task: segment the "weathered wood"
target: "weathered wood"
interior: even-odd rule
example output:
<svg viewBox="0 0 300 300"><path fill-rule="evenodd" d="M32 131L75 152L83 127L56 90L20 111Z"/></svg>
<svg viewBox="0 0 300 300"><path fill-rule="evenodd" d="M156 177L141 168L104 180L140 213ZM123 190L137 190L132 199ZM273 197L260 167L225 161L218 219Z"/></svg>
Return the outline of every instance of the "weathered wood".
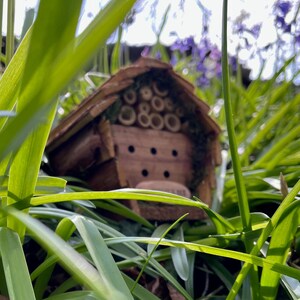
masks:
<svg viewBox="0 0 300 300"><path fill-rule="evenodd" d="M164 131L159 131L148 129L142 129L134 127L128 127L117 125L112 125L113 137L118 150L118 156L121 164L127 176L128 181L133 188L139 181L150 180L169 180L178 182L186 185L191 180L192 172L192 165L191 154L192 148L190 140L184 135L180 133L172 133Z"/></svg>
<svg viewBox="0 0 300 300"><path fill-rule="evenodd" d="M46 152L50 152L57 147L66 141L72 138L72 136L90 122L92 122L95 116L97 116L115 102L118 97L114 96L101 101L95 105L91 111L82 109L75 114L71 114L64 120L60 124L60 125L53 129L50 135L47 143Z"/></svg>
<svg viewBox="0 0 300 300"><path fill-rule="evenodd" d="M84 179L88 182L89 186L93 189L103 191L117 189L127 187L128 185L125 174L120 165L119 161L115 158L114 158L106 162L91 169Z"/></svg>
<svg viewBox="0 0 300 300"><path fill-rule="evenodd" d="M211 147L212 155L215 165L221 165L222 161L221 149L221 145L217 137L211 141Z"/></svg>
<svg viewBox="0 0 300 300"><path fill-rule="evenodd" d="M49 153L49 157L58 175L62 176L63 175L79 175L95 165L115 157L115 153L110 128L108 122L101 122L101 126L96 123L91 123L80 131L70 139L52 152Z"/></svg>
<svg viewBox="0 0 300 300"><path fill-rule="evenodd" d="M205 178L200 182L196 190L199 198L200 198L200 200L208 204L209 206L211 203L211 189L209 179Z"/></svg>
<svg viewBox="0 0 300 300"><path fill-rule="evenodd" d="M157 204L153 203L149 203L141 201L138 201L138 207L137 211L132 205L132 209L148 220L164 221L168 221L175 220L187 213L190 214L185 218L188 220L198 220L205 219L206 215L203 210L184 206L170 205ZM131 202L137 202L136 200Z"/></svg>

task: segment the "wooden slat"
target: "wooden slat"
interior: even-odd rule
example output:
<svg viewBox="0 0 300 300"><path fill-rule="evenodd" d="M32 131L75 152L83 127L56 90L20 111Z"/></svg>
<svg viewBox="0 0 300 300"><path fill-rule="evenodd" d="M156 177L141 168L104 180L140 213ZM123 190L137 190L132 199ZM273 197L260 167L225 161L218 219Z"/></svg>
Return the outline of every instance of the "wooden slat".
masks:
<svg viewBox="0 0 300 300"><path fill-rule="evenodd" d="M169 180L181 183L185 185L188 185L191 179L191 166L189 166L185 163L169 163L165 162L160 164L152 161L138 160L131 160L125 159L121 157L119 160L126 175L128 181L131 187L135 187L139 182L146 180Z"/></svg>
<svg viewBox="0 0 300 300"><path fill-rule="evenodd" d="M168 221L175 220L187 213L190 214L184 219L189 220L200 220L206 218L206 215L203 210L195 208L188 207L182 206L170 205L154 204L138 201L138 207L136 210L134 205L131 206L134 211L135 211L145 218L149 220L164 221ZM136 200L131 202L137 202ZM158 210L158 205L160 206Z"/></svg>
<svg viewBox="0 0 300 300"><path fill-rule="evenodd" d="M95 190L101 191L117 189L129 186L128 185L125 175L117 159L112 159L102 164L95 167L91 170L85 178L91 188Z"/></svg>
<svg viewBox="0 0 300 300"><path fill-rule="evenodd" d="M51 152L49 154L49 159L51 163L58 175L79 175L95 165L110 159L115 156L114 146L110 129L109 122L101 122L101 125L91 123L76 134L65 143Z"/></svg>
<svg viewBox="0 0 300 300"><path fill-rule="evenodd" d="M112 125L112 131L115 142L119 147L122 146L122 150L121 155L127 155L129 150L125 151L126 147L133 146L135 150L132 154L136 155L138 157L145 157L145 156L158 159L174 160L191 158L192 144L188 137L181 133L173 133L165 131L160 131L149 129L144 129L119 125ZM151 153L152 148L156 148L156 154Z"/></svg>

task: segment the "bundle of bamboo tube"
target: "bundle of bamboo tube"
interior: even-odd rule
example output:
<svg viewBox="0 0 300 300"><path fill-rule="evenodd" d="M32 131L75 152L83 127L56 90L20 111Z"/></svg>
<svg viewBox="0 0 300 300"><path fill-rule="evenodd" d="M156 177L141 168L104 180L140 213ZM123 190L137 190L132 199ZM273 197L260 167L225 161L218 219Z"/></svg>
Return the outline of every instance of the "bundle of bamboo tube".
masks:
<svg viewBox="0 0 300 300"><path fill-rule="evenodd" d="M127 89L121 96L122 104L118 117L119 124L130 126L136 125L142 128L151 128L157 130L166 130L172 132L178 132L183 130L181 120L184 114L184 109L181 107L175 107L174 102L170 94L168 89L160 86L158 82L154 81L152 83L147 85L145 84L141 86L136 90L132 88Z"/></svg>

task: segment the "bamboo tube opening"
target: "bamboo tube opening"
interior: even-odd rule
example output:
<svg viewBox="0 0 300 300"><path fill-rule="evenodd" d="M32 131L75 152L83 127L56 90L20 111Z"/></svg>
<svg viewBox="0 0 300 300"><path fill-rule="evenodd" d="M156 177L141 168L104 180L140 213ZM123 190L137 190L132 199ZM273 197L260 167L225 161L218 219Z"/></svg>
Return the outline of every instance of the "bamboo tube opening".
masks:
<svg viewBox="0 0 300 300"><path fill-rule="evenodd" d="M154 110L158 112L162 112L164 110L165 106L165 104L162 98L158 96L154 96L151 100L151 105Z"/></svg>
<svg viewBox="0 0 300 300"><path fill-rule="evenodd" d="M140 102L137 107L137 111L141 113L149 113L151 109L151 108L149 104L150 103L144 102Z"/></svg>
<svg viewBox="0 0 300 300"><path fill-rule="evenodd" d="M150 123L150 118L147 113L142 112L137 115L137 124L142 127L144 128L148 128L149 127L151 122Z"/></svg>
<svg viewBox="0 0 300 300"><path fill-rule="evenodd" d="M165 109L169 112L173 112L174 108L174 105L172 99L169 97L168 97L164 99L165 105Z"/></svg>
<svg viewBox="0 0 300 300"><path fill-rule="evenodd" d="M123 125L128 125L126 126L132 125L135 123L136 119L136 114L134 110L131 106L125 105L123 106L122 106L119 114L118 117L119 122Z"/></svg>
<svg viewBox="0 0 300 300"><path fill-rule="evenodd" d="M164 120L165 126L168 130L172 132L176 132L180 131L181 127L181 123L180 120L177 115L170 113L169 113L164 116Z"/></svg>
<svg viewBox="0 0 300 300"><path fill-rule="evenodd" d="M159 130L163 129L164 125L164 120L162 116L160 114L156 113L151 113L150 116L150 127L154 129Z"/></svg>
<svg viewBox="0 0 300 300"><path fill-rule="evenodd" d="M168 92L169 91L161 86L160 87L158 82L153 82L153 85L152 85L154 93L159 96L163 97L167 96Z"/></svg>
<svg viewBox="0 0 300 300"><path fill-rule="evenodd" d="M151 90L150 86L144 86L140 88L139 93L140 96L142 100L146 101L150 101L153 95L152 88Z"/></svg>
<svg viewBox="0 0 300 300"><path fill-rule="evenodd" d="M123 94L123 98L126 103L130 105L132 105L136 102L137 98L136 92L132 89L130 89L124 92L126 93Z"/></svg>

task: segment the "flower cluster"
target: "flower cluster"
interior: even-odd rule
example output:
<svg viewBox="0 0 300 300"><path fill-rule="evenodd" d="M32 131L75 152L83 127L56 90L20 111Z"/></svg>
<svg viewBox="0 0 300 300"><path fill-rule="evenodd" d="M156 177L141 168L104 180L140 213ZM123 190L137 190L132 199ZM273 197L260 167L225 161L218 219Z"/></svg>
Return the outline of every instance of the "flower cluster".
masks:
<svg viewBox="0 0 300 300"><path fill-rule="evenodd" d="M292 23L290 22L289 24L286 20L286 17L287 15L290 11L292 7L292 3L288 1L277 1L274 6L275 22L276 27L280 29L284 32L286 32L290 33L291 31Z"/></svg>
<svg viewBox="0 0 300 300"><path fill-rule="evenodd" d="M193 73L197 75L196 80L196 84L199 86L204 87L208 86L213 78L221 78L221 53L217 46L212 44L208 38L204 38L197 44L192 36L187 38L182 40L177 39L171 47L172 54L171 59L171 63L174 65L178 63L184 57L188 57L188 63L184 65L183 73Z"/></svg>
<svg viewBox="0 0 300 300"><path fill-rule="evenodd" d="M299 19L297 18L299 13L299 6L300 4L298 2L298 9L296 6L294 17L292 12L293 4L291 1L287 1L277 0L274 6L275 21L275 25L279 32L279 34L282 33L286 33L291 35L293 39L293 41L296 45L300 45L300 36ZM289 19L288 14L290 14L290 18Z"/></svg>

